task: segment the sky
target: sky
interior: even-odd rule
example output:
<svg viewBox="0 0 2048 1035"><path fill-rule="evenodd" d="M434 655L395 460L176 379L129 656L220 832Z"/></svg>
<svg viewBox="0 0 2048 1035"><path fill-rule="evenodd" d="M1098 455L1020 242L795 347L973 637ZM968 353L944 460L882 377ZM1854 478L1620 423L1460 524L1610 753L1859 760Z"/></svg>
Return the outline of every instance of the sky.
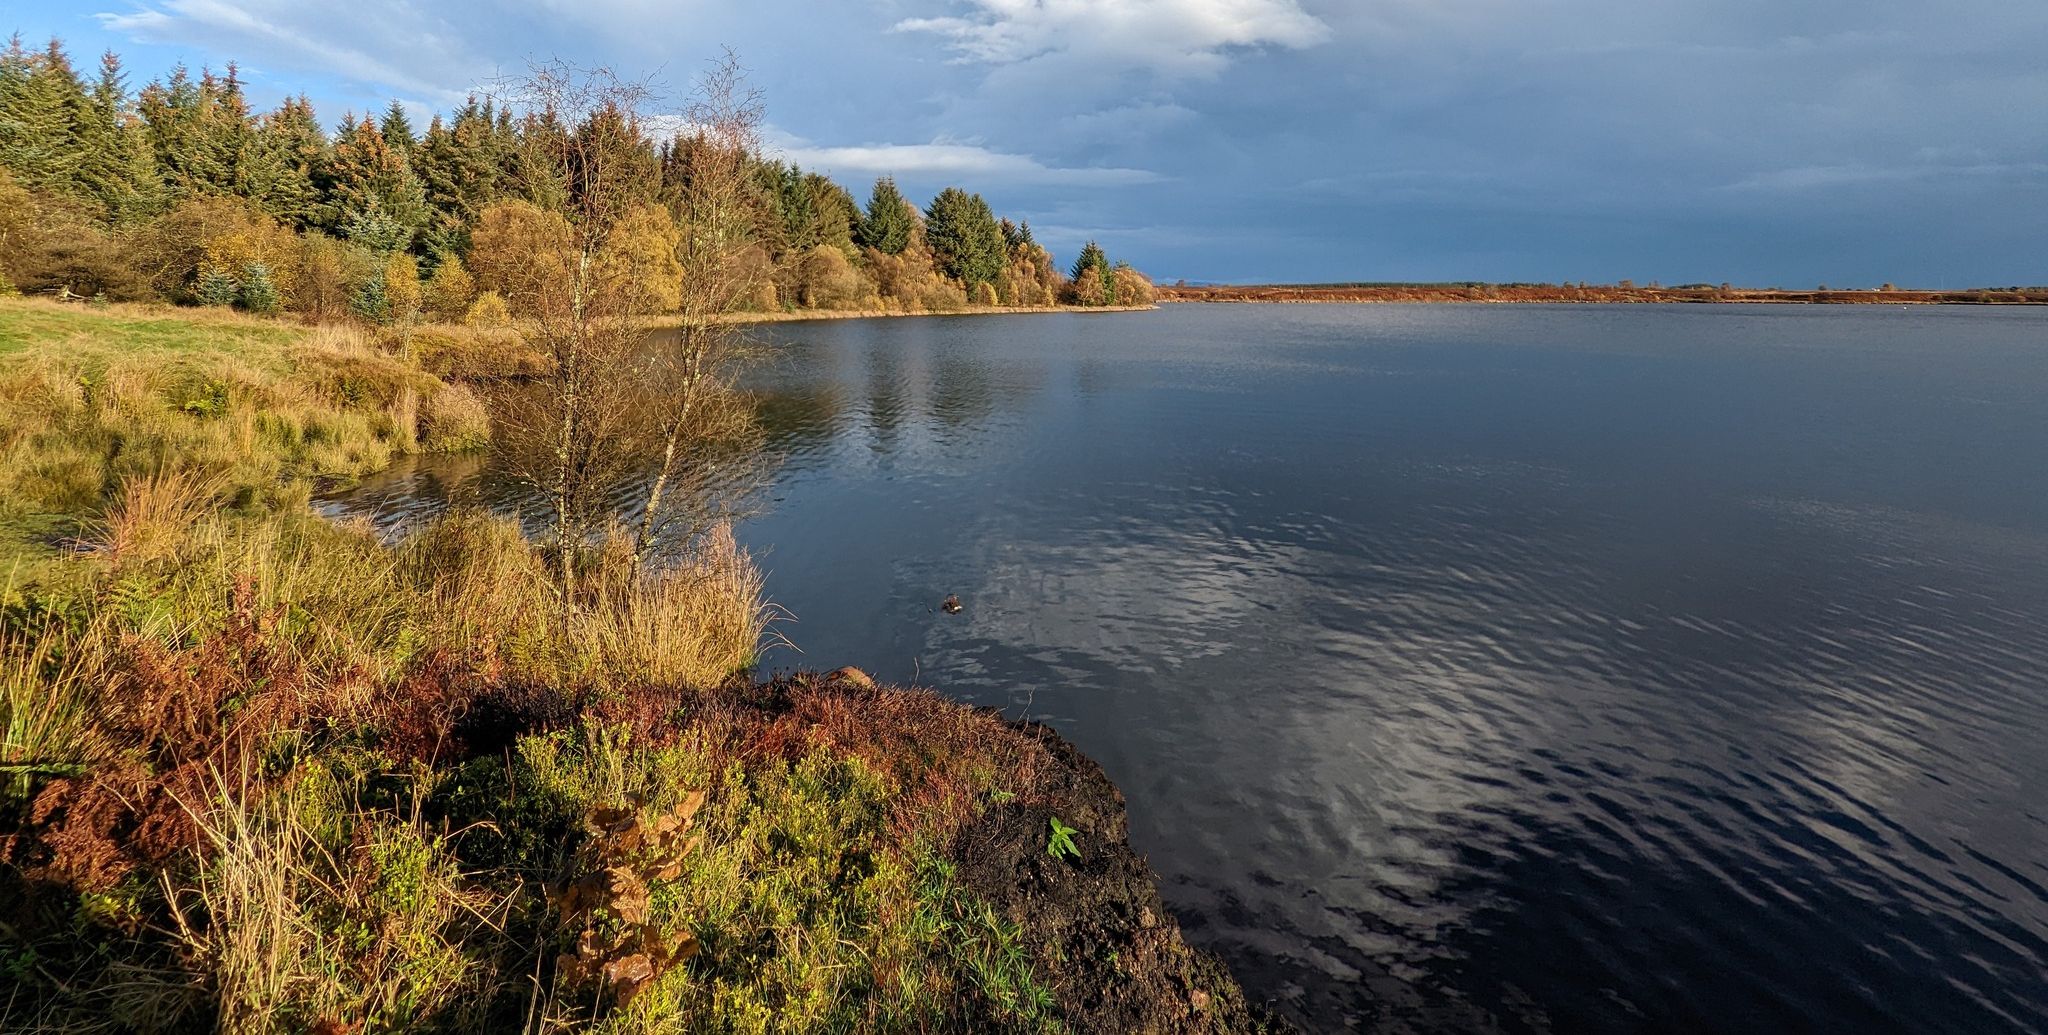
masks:
<svg viewBox="0 0 2048 1035"><path fill-rule="evenodd" d="M538 60L559 59L654 77L678 110L710 60L732 47L768 103L767 140L782 157L832 174L863 200L874 177L889 173L917 201L955 184L983 193L999 213L1025 219L1064 261L1089 237L1162 280L1241 282L1654 280L1793 287L1903 285L1952 288L2048 282L2048 4L2000 0L1750 0L1076 0L346 0L0 0L0 29L65 40L83 67L103 48L122 53L138 86L180 60L193 67L237 62L258 105L305 92L331 127L345 112L405 102L418 123Z"/></svg>

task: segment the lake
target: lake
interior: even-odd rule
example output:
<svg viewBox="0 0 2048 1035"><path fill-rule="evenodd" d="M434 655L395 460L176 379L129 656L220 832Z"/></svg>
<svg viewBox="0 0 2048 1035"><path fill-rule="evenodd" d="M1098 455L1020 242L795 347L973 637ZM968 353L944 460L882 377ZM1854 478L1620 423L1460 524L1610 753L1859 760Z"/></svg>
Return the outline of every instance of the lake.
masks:
<svg viewBox="0 0 2048 1035"><path fill-rule="evenodd" d="M1150 313L838 321L765 326L775 357L754 376L782 464L766 511L741 527L792 620L769 668L852 666L1049 722L1101 763L1129 796L1133 842L1150 857L1191 940L1226 957L1249 991L1312 1031L2028 1031L2048 1029L2048 309L1964 307L1175 305ZM503 503L508 490L470 462L438 460L399 470L348 493L334 507L399 521L469 492Z"/></svg>

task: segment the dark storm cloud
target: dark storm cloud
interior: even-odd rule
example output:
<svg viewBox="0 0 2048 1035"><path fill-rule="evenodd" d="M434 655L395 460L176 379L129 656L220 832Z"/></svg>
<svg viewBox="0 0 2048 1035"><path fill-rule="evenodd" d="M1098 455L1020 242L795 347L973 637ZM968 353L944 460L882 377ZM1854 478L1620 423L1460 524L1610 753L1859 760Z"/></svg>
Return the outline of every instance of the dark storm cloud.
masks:
<svg viewBox="0 0 2048 1035"><path fill-rule="evenodd" d="M329 118L397 96L424 109L442 105L537 56L655 71L678 91L722 44L739 50L770 100L773 139L790 158L831 170L862 195L869 177L891 172L920 197L954 181L983 191L1067 255L1088 235L1161 276L1215 279L1665 279L1796 285L1907 282L1946 286L2048 281L2041 255L2048 210L2048 8L1990 0L1926 4L1701 0L1682 6L1598 0L887 0L826 4L763 0L743 5L655 0L410 3L368 0L332 10L280 0L146 0L99 16L19 28L132 51L139 72L175 55L196 63L240 58L275 93L308 89Z"/></svg>

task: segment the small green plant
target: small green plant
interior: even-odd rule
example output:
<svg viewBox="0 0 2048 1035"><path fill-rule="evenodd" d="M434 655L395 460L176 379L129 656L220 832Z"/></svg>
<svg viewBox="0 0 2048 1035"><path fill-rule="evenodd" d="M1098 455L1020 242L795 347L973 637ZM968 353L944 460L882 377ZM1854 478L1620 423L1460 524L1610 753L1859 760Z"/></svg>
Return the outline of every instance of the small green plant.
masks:
<svg viewBox="0 0 2048 1035"><path fill-rule="evenodd" d="M217 417L225 413L229 405L229 387L224 381L210 378L201 385L181 404L180 409L189 414L203 418Z"/></svg>
<svg viewBox="0 0 2048 1035"><path fill-rule="evenodd" d="M1047 849L1049 855L1054 859L1069 858L1078 859L1081 853L1074 839L1078 829L1064 825L1056 816L1049 819L1050 829L1050 836Z"/></svg>

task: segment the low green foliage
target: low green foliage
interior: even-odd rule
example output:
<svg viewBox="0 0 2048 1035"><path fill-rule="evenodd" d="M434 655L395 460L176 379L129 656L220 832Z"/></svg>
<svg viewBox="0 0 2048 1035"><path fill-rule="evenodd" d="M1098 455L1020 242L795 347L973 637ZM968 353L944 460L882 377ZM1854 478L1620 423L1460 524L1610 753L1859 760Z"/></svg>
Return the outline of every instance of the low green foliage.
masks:
<svg viewBox="0 0 2048 1035"><path fill-rule="evenodd" d="M1077 829L1063 824L1056 816L1049 819L1050 833L1047 849L1048 854L1055 859L1068 858L1079 859L1080 851L1074 839Z"/></svg>

